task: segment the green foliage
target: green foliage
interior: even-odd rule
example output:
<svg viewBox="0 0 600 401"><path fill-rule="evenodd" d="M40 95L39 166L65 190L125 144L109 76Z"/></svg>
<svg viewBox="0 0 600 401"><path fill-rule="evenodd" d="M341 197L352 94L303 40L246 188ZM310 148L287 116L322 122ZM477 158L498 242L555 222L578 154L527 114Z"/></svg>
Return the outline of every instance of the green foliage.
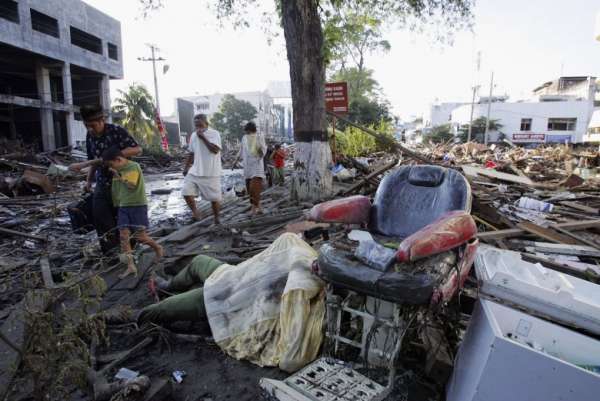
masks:
<svg viewBox="0 0 600 401"><path fill-rule="evenodd" d="M383 123L390 123L393 119L390 113L388 103L384 101L382 102L375 100L371 100L364 98L358 98L350 102L349 107L348 119L353 122L366 126L371 126Z"/></svg>
<svg viewBox="0 0 600 401"><path fill-rule="evenodd" d="M218 112L214 113L211 119L211 125L217 130L221 132L228 137L233 138L241 138L243 135L243 127L246 123L255 119L257 115L257 109L249 102L235 98L232 94L228 94L223 97Z"/></svg>
<svg viewBox="0 0 600 401"><path fill-rule="evenodd" d="M27 331L31 336L24 354L24 363L33 377L35 399L54 400L65 400L75 387L85 390L87 386L87 372L91 365L89 349L92 343L96 344L107 343L105 320L91 313L99 307L101 298L106 291L107 287L103 279L98 276L94 276L90 279L70 288L68 297L71 301L69 307L65 306L56 312L37 312L27 311L26 319Z"/></svg>
<svg viewBox="0 0 600 401"><path fill-rule="evenodd" d="M383 30L386 14L379 7L373 7L373 2L358 1L351 5L343 3L336 4L332 1L323 13L324 50L326 62L334 66L339 66L343 71L350 63L359 71L363 71L366 55L389 51L391 47L390 43L383 39Z"/></svg>
<svg viewBox="0 0 600 401"><path fill-rule="evenodd" d="M445 143L450 141L454 139L454 135L452 132L450 124L445 124L440 126L435 127L431 132L424 137L424 142L430 144L434 144Z"/></svg>
<svg viewBox="0 0 600 401"><path fill-rule="evenodd" d="M133 83L127 87L127 91L119 90L120 95L115 101L115 105L112 110L115 115L115 121L127 129L132 136L134 136L143 148L160 148L160 137L155 122L155 111L154 100L152 96L144 85L137 83Z"/></svg>
<svg viewBox="0 0 600 401"><path fill-rule="evenodd" d="M475 120L473 120L471 137L471 141L475 142L484 143L484 135L487 121L486 117L480 117ZM469 124L465 124L460 127L458 136L461 142L467 142L468 134ZM489 131L500 131L503 125L498 122L498 119L490 119Z"/></svg>
<svg viewBox="0 0 600 401"><path fill-rule="evenodd" d="M335 136L336 140L336 152L349 157L367 156L376 152L389 149L386 142L389 141L394 141L393 134L393 126L388 122L382 122L376 125L371 125L371 129L383 135L386 139L386 141L378 141L376 138L360 129L350 126L346 127L344 131L337 131Z"/></svg>

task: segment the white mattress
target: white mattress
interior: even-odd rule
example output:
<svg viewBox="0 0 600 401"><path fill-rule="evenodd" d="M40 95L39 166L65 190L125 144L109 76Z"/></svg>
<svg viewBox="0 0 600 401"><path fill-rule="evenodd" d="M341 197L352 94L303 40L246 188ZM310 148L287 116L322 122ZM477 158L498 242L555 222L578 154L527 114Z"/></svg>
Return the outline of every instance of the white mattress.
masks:
<svg viewBox="0 0 600 401"><path fill-rule="evenodd" d="M519 253L481 245L478 250L475 262L476 273L480 283L480 290L483 295L505 301L509 304L525 309L532 313L576 328L580 328L596 334L600 334L600 286L587 281L545 268L539 264L522 261Z"/></svg>

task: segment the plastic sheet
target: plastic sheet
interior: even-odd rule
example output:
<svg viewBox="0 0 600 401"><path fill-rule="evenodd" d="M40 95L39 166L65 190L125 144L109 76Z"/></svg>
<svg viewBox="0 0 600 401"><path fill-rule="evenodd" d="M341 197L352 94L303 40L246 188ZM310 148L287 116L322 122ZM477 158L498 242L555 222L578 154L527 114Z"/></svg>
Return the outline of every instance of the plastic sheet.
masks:
<svg viewBox="0 0 600 401"><path fill-rule="evenodd" d="M204 297L208 320L215 340L222 350L236 359L246 359L260 366L279 366L282 370L293 371L312 361L317 355L322 339L321 327L325 311L322 281L311 273L311 266L317 255L314 249L294 234L286 233L277 238L266 250L237 266L223 265L209 277L204 286Z"/></svg>
<svg viewBox="0 0 600 401"><path fill-rule="evenodd" d="M394 262L396 252L393 250L385 247L373 241L365 240L367 241L360 241L359 245L355 251L355 255L357 258L371 267L382 272L388 269Z"/></svg>

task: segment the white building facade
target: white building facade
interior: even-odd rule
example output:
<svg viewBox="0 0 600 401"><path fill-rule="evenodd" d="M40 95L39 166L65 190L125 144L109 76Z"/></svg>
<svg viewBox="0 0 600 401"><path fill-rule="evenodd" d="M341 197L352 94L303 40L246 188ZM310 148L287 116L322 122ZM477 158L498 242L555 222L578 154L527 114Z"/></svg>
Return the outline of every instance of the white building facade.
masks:
<svg viewBox="0 0 600 401"><path fill-rule="evenodd" d="M448 124L452 122L452 112L456 109L468 103L457 102L441 103L438 102L431 105L429 109L423 116L423 127L436 127L441 125Z"/></svg>
<svg viewBox="0 0 600 401"><path fill-rule="evenodd" d="M490 132L488 139L492 142L500 140L500 133L503 133L505 138L514 143L576 143L583 142L588 126L593 108L588 100L566 100L562 101L540 102L525 102L509 103L499 102L491 103L490 110L490 120L497 120L502 126L499 132ZM471 108L469 104L455 109L452 113L452 124L457 127L469 123ZM487 116L488 104L474 104L473 119Z"/></svg>
<svg viewBox="0 0 600 401"><path fill-rule="evenodd" d="M595 77L562 77L556 80L547 82L533 90L533 97L528 101L508 102L506 96L493 97L489 105L490 120L496 120L502 126L499 132L490 132L487 140L494 142L505 138L514 143L577 143L589 141L588 128L598 102L598 85ZM429 115L429 126L433 127L450 122L457 133L460 126L469 125L471 114L471 104L441 103L432 106ZM473 108L473 120L488 116L488 98L480 98ZM447 113L450 113L450 121L444 120Z"/></svg>

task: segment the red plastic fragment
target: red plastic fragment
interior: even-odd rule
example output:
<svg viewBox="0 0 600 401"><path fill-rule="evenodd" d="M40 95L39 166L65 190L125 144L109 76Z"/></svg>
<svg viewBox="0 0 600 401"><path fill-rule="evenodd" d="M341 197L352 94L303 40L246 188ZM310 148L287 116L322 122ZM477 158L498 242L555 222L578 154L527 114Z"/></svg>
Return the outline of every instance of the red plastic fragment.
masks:
<svg viewBox="0 0 600 401"><path fill-rule="evenodd" d="M440 302L446 302L450 300L458 290L458 289L463 287L465 281L468 276L474 261L479 243L477 238L465 245L464 253L458 264L457 268L458 272L454 269L449 278L439 287L435 291L432 297L431 305L434 305Z"/></svg>
<svg viewBox="0 0 600 401"><path fill-rule="evenodd" d="M371 203L368 197L360 195L324 202L313 206L308 215L308 219L313 221L329 223L340 223L353 224L368 223L371 206Z"/></svg>
<svg viewBox="0 0 600 401"><path fill-rule="evenodd" d="M485 163L485 168L494 169L498 166L497 165L494 161L490 160L487 160Z"/></svg>
<svg viewBox="0 0 600 401"><path fill-rule="evenodd" d="M477 232L477 228L473 219L470 214L464 211L453 211L444 215L437 220L418 231L407 238L401 243L397 252L396 257L399 262L404 262L413 261L449 250L461 245L475 236Z"/></svg>

